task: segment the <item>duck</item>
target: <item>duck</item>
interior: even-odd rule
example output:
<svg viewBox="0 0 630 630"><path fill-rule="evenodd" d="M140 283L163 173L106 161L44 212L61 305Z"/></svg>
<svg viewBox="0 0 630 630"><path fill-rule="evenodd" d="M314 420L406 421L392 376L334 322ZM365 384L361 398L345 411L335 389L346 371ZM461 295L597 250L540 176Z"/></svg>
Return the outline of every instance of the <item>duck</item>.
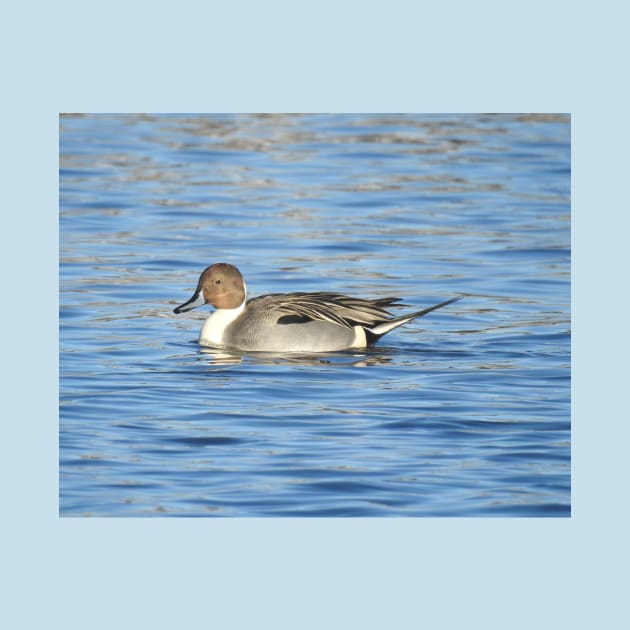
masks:
<svg viewBox="0 0 630 630"><path fill-rule="evenodd" d="M203 346L249 352L291 352L314 353L361 349L374 345L381 337L400 326L459 300L463 296L456 296L440 303L409 314L393 317L387 308L401 306L399 298L360 298L332 292L300 292L280 294L265 294L248 300L246 283L240 271L230 263L215 263L204 269L200 276L193 296L186 302L176 307L174 313L179 314L207 304L212 305L215 309L202 326L198 342Z"/></svg>

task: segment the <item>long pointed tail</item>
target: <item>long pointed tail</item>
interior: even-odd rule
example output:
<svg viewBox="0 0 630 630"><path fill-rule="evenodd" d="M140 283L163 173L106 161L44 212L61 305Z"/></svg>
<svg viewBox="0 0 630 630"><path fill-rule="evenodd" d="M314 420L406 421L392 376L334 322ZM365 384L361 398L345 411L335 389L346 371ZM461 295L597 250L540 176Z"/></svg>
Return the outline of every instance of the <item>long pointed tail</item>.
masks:
<svg viewBox="0 0 630 630"><path fill-rule="evenodd" d="M388 320L372 328L366 328L367 332L372 334L377 338L389 332L395 328L409 322L410 321L423 316L430 312L451 304L461 299L464 296L458 296L424 309L420 311Z"/></svg>

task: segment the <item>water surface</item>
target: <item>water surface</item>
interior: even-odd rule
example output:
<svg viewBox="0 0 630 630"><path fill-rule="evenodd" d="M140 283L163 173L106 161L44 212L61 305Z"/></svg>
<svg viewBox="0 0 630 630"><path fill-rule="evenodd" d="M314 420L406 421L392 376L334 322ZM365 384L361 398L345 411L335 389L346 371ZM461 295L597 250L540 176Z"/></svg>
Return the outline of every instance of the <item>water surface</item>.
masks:
<svg viewBox="0 0 630 630"><path fill-rule="evenodd" d="M240 115L68 115L60 119L60 514L71 516L564 516L570 515L570 119L559 115ZM414 311L459 294L466 298L387 335L372 350L315 356L240 355L199 348L195 340L209 308L174 316L173 307L189 299L203 267L224 260L242 270L251 294L297 291L337 291L365 297L399 296Z"/></svg>

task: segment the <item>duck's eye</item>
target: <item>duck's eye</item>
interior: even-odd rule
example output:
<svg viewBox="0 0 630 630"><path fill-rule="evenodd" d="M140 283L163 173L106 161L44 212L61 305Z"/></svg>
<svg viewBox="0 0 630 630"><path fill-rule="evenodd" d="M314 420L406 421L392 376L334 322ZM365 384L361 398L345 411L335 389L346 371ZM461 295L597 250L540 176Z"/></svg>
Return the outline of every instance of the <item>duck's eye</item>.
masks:
<svg viewBox="0 0 630 630"><path fill-rule="evenodd" d="M217 285L221 284L221 280L219 279L217 279L213 282Z"/></svg>

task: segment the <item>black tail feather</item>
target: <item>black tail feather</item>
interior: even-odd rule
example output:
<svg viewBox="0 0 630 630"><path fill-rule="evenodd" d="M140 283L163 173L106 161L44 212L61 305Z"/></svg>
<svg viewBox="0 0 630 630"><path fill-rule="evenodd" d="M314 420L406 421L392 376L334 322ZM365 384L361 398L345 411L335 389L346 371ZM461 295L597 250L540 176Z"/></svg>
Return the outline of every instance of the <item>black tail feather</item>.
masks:
<svg viewBox="0 0 630 630"><path fill-rule="evenodd" d="M446 306L460 300L464 296L458 296L435 305L416 312L391 319L383 322L371 328L365 328L366 337L368 345L372 345L381 337L397 327L427 314L433 311ZM383 328L382 332L375 332Z"/></svg>

